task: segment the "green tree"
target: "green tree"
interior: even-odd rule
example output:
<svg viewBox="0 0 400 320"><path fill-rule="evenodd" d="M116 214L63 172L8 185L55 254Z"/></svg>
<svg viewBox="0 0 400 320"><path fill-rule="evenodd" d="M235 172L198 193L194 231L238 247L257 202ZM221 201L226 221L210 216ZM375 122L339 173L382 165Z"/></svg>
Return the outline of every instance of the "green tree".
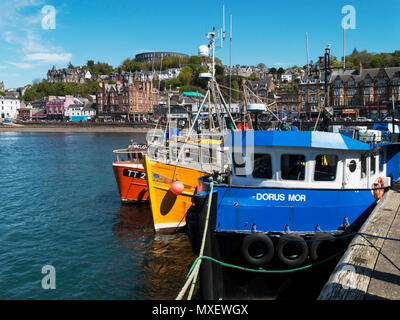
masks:
<svg viewBox="0 0 400 320"><path fill-rule="evenodd" d="M186 86L189 85L192 80L193 76L193 71L191 67L187 66L185 66L185 67L181 69L179 75L178 74L178 79L182 85Z"/></svg>
<svg viewBox="0 0 400 320"><path fill-rule="evenodd" d="M132 59L126 58L128 59L125 59L120 67L122 70L130 72L140 71L141 69L141 65L133 59Z"/></svg>

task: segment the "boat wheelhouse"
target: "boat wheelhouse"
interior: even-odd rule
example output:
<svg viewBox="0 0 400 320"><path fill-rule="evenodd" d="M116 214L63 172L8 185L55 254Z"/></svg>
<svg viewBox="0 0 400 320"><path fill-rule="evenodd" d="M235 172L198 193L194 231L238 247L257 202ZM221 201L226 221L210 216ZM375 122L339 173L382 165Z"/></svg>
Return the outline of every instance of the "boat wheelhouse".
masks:
<svg viewBox="0 0 400 320"><path fill-rule="evenodd" d="M311 131L245 131L231 133L224 142L232 161L232 173L218 182L212 182L213 189L211 207L205 199L209 196L211 183L208 176L199 179L198 192L194 198L195 205L189 210L187 218L188 230L194 251L198 251L207 215L209 209L209 226L204 255L229 263L250 268L292 268L319 261L333 252L325 246L330 243L330 248L346 243L335 240L346 232L360 227L388 187L400 178L399 144L383 141L362 142L339 133ZM233 288L243 290L243 282L220 266L204 260L200 279L203 296L207 299L238 298L233 292ZM256 290L249 282L246 293ZM214 285L216 279L223 279L218 285ZM246 276L260 280L262 276Z"/></svg>
<svg viewBox="0 0 400 320"><path fill-rule="evenodd" d="M144 158L147 148L147 144L136 143L132 142L127 148L112 151L117 155L117 160L112 165L121 200L124 202L147 201L149 197L147 187L146 176L144 170Z"/></svg>

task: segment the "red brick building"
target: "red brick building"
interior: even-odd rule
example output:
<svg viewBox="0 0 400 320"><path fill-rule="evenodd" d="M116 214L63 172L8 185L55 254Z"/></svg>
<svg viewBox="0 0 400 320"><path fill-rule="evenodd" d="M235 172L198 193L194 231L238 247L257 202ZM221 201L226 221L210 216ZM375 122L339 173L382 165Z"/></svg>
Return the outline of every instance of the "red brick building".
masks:
<svg viewBox="0 0 400 320"><path fill-rule="evenodd" d="M140 121L145 119L149 119L149 115L153 114L153 107L159 103L159 93L157 89L153 87L152 81L139 81L137 79L126 84L122 84L120 80L115 84L109 84L106 82L100 82L98 92L96 93L97 109L97 113L99 118L111 117L111 119L116 120L124 119L127 120Z"/></svg>

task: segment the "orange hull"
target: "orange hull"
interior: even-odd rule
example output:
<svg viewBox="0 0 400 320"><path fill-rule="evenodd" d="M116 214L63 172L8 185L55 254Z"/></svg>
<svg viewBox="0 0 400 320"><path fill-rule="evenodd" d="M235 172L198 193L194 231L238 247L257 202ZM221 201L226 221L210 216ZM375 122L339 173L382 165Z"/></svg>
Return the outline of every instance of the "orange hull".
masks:
<svg viewBox="0 0 400 320"><path fill-rule="evenodd" d="M121 200L125 202L134 201L141 201L148 200L149 196L144 168L142 164L128 162L122 161L118 161L113 163L113 169L119 192Z"/></svg>

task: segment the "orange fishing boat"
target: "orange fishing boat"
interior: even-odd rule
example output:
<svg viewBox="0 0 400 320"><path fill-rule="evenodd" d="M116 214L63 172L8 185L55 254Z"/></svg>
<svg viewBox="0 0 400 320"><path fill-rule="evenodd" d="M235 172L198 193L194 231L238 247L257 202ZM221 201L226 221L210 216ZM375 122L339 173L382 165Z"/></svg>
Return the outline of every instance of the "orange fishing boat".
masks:
<svg viewBox="0 0 400 320"><path fill-rule="evenodd" d="M192 204L191 201L196 190L198 179L207 174L207 172L193 168L178 165L169 163L164 163L145 156L145 172L147 176L147 180L150 197L150 205L152 211L155 233L173 233L182 229L186 224L185 216L187 211ZM174 192L173 185L178 180L183 189L178 192Z"/></svg>
<svg viewBox="0 0 400 320"><path fill-rule="evenodd" d="M148 200L149 195L146 180L146 176L143 164L147 146L146 144L132 143L128 148L115 150L113 151L117 156L117 160L112 165L121 200L125 202L143 201ZM126 158L125 160L121 160L122 156Z"/></svg>

